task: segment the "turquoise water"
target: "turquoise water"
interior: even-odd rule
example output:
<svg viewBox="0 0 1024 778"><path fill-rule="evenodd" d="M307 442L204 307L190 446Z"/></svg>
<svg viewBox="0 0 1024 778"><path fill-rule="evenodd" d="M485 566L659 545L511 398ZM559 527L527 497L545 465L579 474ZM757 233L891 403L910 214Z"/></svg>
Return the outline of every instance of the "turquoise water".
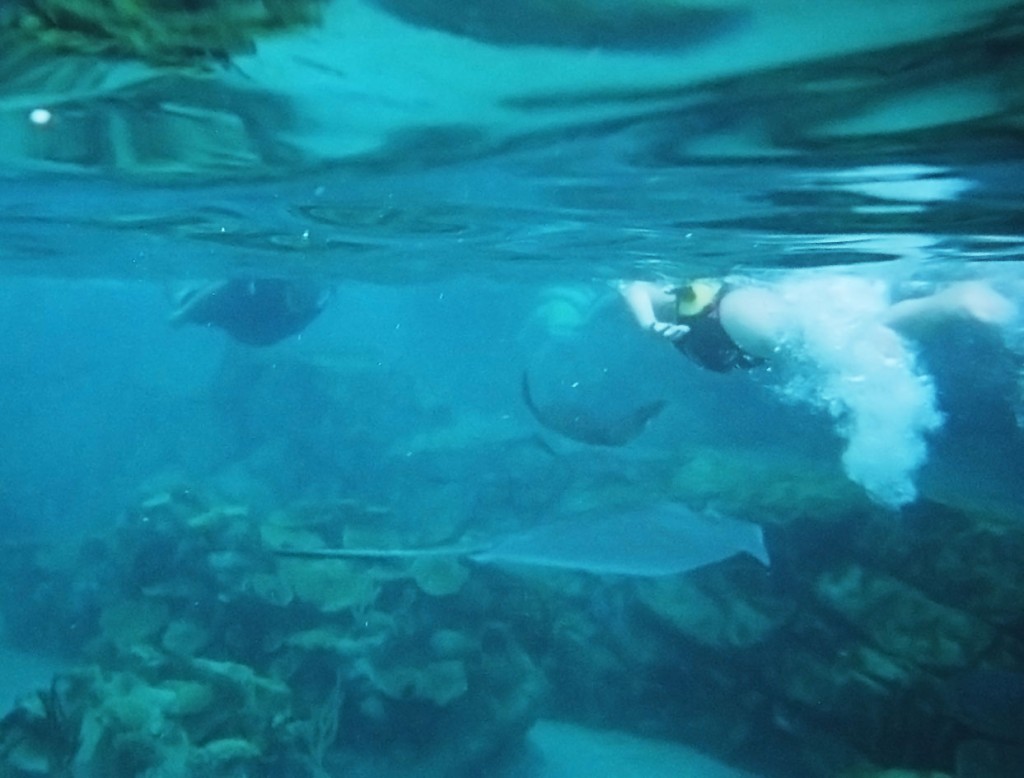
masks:
<svg viewBox="0 0 1024 778"><path fill-rule="evenodd" d="M251 33L224 2L193 3L192 15L93 21L19 0L0 4L0 365L0 518L3 528L4 707L23 696L0 725L2 775L418 776L751 775L774 776L1002 776L1021 754L1019 703L1024 696L1024 312L1023 9L1015 2L709 3L609 0L456 3L425 0L329 0L284 30ZM623 280L678 282L709 275L778 289L805 333L792 353L750 371L704 371L634 324L615 288ZM892 347L860 327L891 300L920 298L968 282L985 284L1010 310L995 323L957 315ZM230 279L243 291L268 282L316 304L307 320L268 344L246 343L273 318L270 307L205 319L183 307ZM643 574L666 562L653 520L615 544L587 537L640 513L675 515L669 504L701 514L680 575ZM525 537L532 544L551 525L571 527L568 546L525 549L541 566L484 565L459 553ZM421 558L300 559L277 552L336 549L453 549Z"/></svg>

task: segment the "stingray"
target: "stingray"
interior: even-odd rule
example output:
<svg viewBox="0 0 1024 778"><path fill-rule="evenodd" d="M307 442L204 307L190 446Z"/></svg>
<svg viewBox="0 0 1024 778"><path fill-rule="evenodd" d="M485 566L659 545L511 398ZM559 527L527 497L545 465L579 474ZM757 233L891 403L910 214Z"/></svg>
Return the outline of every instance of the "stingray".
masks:
<svg viewBox="0 0 1024 778"><path fill-rule="evenodd" d="M251 278L220 281L188 290L179 300L177 309L173 312L170 319L173 324L190 323L221 328L238 341L249 345L267 346L302 331L323 310L330 293L318 284L281 279Z"/></svg>
<svg viewBox="0 0 1024 778"><path fill-rule="evenodd" d="M742 553L748 554L766 566L770 564L761 529L757 524L721 515L696 512L675 503L660 503L641 509L580 515L499 537L485 544L406 549L372 548L300 549L277 549L276 554L291 557L357 559L398 559L431 556L456 556L482 565L523 566L642 577L656 577L680 574L716 563Z"/></svg>
<svg viewBox="0 0 1024 778"><path fill-rule="evenodd" d="M641 434L646 428L649 422L661 412L667 403L663 399L647 403L623 415L615 417L600 417L577 405L548 405L542 408L534 401L530 389L528 375L524 371L521 381L521 393L526 406L541 425L570 439L594 445L619 446L626 444Z"/></svg>

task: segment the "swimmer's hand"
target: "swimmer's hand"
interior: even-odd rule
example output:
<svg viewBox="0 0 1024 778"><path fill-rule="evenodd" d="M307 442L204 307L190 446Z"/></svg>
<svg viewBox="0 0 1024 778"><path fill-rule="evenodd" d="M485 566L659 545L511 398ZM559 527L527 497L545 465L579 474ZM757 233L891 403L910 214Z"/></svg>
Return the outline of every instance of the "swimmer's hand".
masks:
<svg viewBox="0 0 1024 778"><path fill-rule="evenodd" d="M690 330L689 326L681 324L675 324L666 322L654 321L648 328L649 331L661 336L671 341L677 341L684 337Z"/></svg>

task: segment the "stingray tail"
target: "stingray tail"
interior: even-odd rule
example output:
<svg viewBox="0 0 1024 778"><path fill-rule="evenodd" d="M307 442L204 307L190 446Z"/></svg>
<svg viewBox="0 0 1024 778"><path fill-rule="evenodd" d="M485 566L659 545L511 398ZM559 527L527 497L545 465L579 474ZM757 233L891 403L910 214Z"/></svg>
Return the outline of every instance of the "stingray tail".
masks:
<svg viewBox="0 0 1024 778"><path fill-rule="evenodd" d="M351 559L372 561L377 560L395 560L418 559L426 557L470 557L488 550L488 546L453 545L422 548L321 548L313 549L279 548L272 551L276 556L292 558L317 559Z"/></svg>

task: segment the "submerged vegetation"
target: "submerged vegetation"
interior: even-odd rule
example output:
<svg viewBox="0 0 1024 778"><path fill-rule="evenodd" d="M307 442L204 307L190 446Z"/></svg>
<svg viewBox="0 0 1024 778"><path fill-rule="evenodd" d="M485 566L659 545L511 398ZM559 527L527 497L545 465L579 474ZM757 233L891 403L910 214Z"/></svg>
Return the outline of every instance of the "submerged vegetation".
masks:
<svg viewBox="0 0 1024 778"><path fill-rule="evenodd" d="M165 776L321 776L347 774L473 776L521 758L527 733L539 716L554 716L683 741L765 774L821 776L968 775L1021 749L1013 695L1024 689L1024 575L1019 566L1024 528L1015 520L921 501L900 519L846 498L815 476L804 483L816 512L786 517L775 502L800 498L801 478L783 478L775 462L768 502L734 508L763 518L774 568L740 557L682 575L647 579L481 566L446 556L376 560L297 559L280 556L278 550L395 544L398 534L388 507L348 499L298 505L263 515L244 506L219 503L185 487L153 494L125 513L115 530L67 549L6 552L4 616L11 639L25 649L64 651L76 664L45 689L27 696L0 722L0 776L44 775ZM679 497L695 471L704 497L740 478L757 480L756 462L733 465L710 452L693 456L672 480ZM443 538L434 527L427 542L465 541L458 529Z"/></svg>
<svg viewBox="0 0 1024 778"><path fill-rule="evenodd" d="M40 640L29 620L52 608L56 620L73 619L76 646L67 645L72 630L52 632L48 639L81 652L88 661L57 678L52 691L25 699L0 725L0 750L10 775L51 775L56 768L112 778L148 775L233 775L238 765L260 765L274 775L335 775L346 764L380 760L382 772L432 764L424 775L464 773L520 737L534 716L541 686L538 669L503 624L484 618L477 597L464 597L458 613L449 613L443 604L466 584L467 575L453 559L384 567L277 559L272 550L279 544L325 541L296 515L259 525L246 510L232 506L206 506L186 491L155 495L127 514L110 541L91 541L63 560L40 559L20 570L32 579L23 586L35 616L8 608L8 622L22 642ZM72 613L57 611L76 592L87 599Z"/></svg>
<svg viewBox="0 0 1024 778"><path fill-rule="evenodd" d="M276 32L316 24L324 0L115 0L25 0L12 14L8 24L23 35L52 48L84 54L127 57L160 64L189 64L214 59L225 59L231 55L251 50L260 37Z"/></svg>

